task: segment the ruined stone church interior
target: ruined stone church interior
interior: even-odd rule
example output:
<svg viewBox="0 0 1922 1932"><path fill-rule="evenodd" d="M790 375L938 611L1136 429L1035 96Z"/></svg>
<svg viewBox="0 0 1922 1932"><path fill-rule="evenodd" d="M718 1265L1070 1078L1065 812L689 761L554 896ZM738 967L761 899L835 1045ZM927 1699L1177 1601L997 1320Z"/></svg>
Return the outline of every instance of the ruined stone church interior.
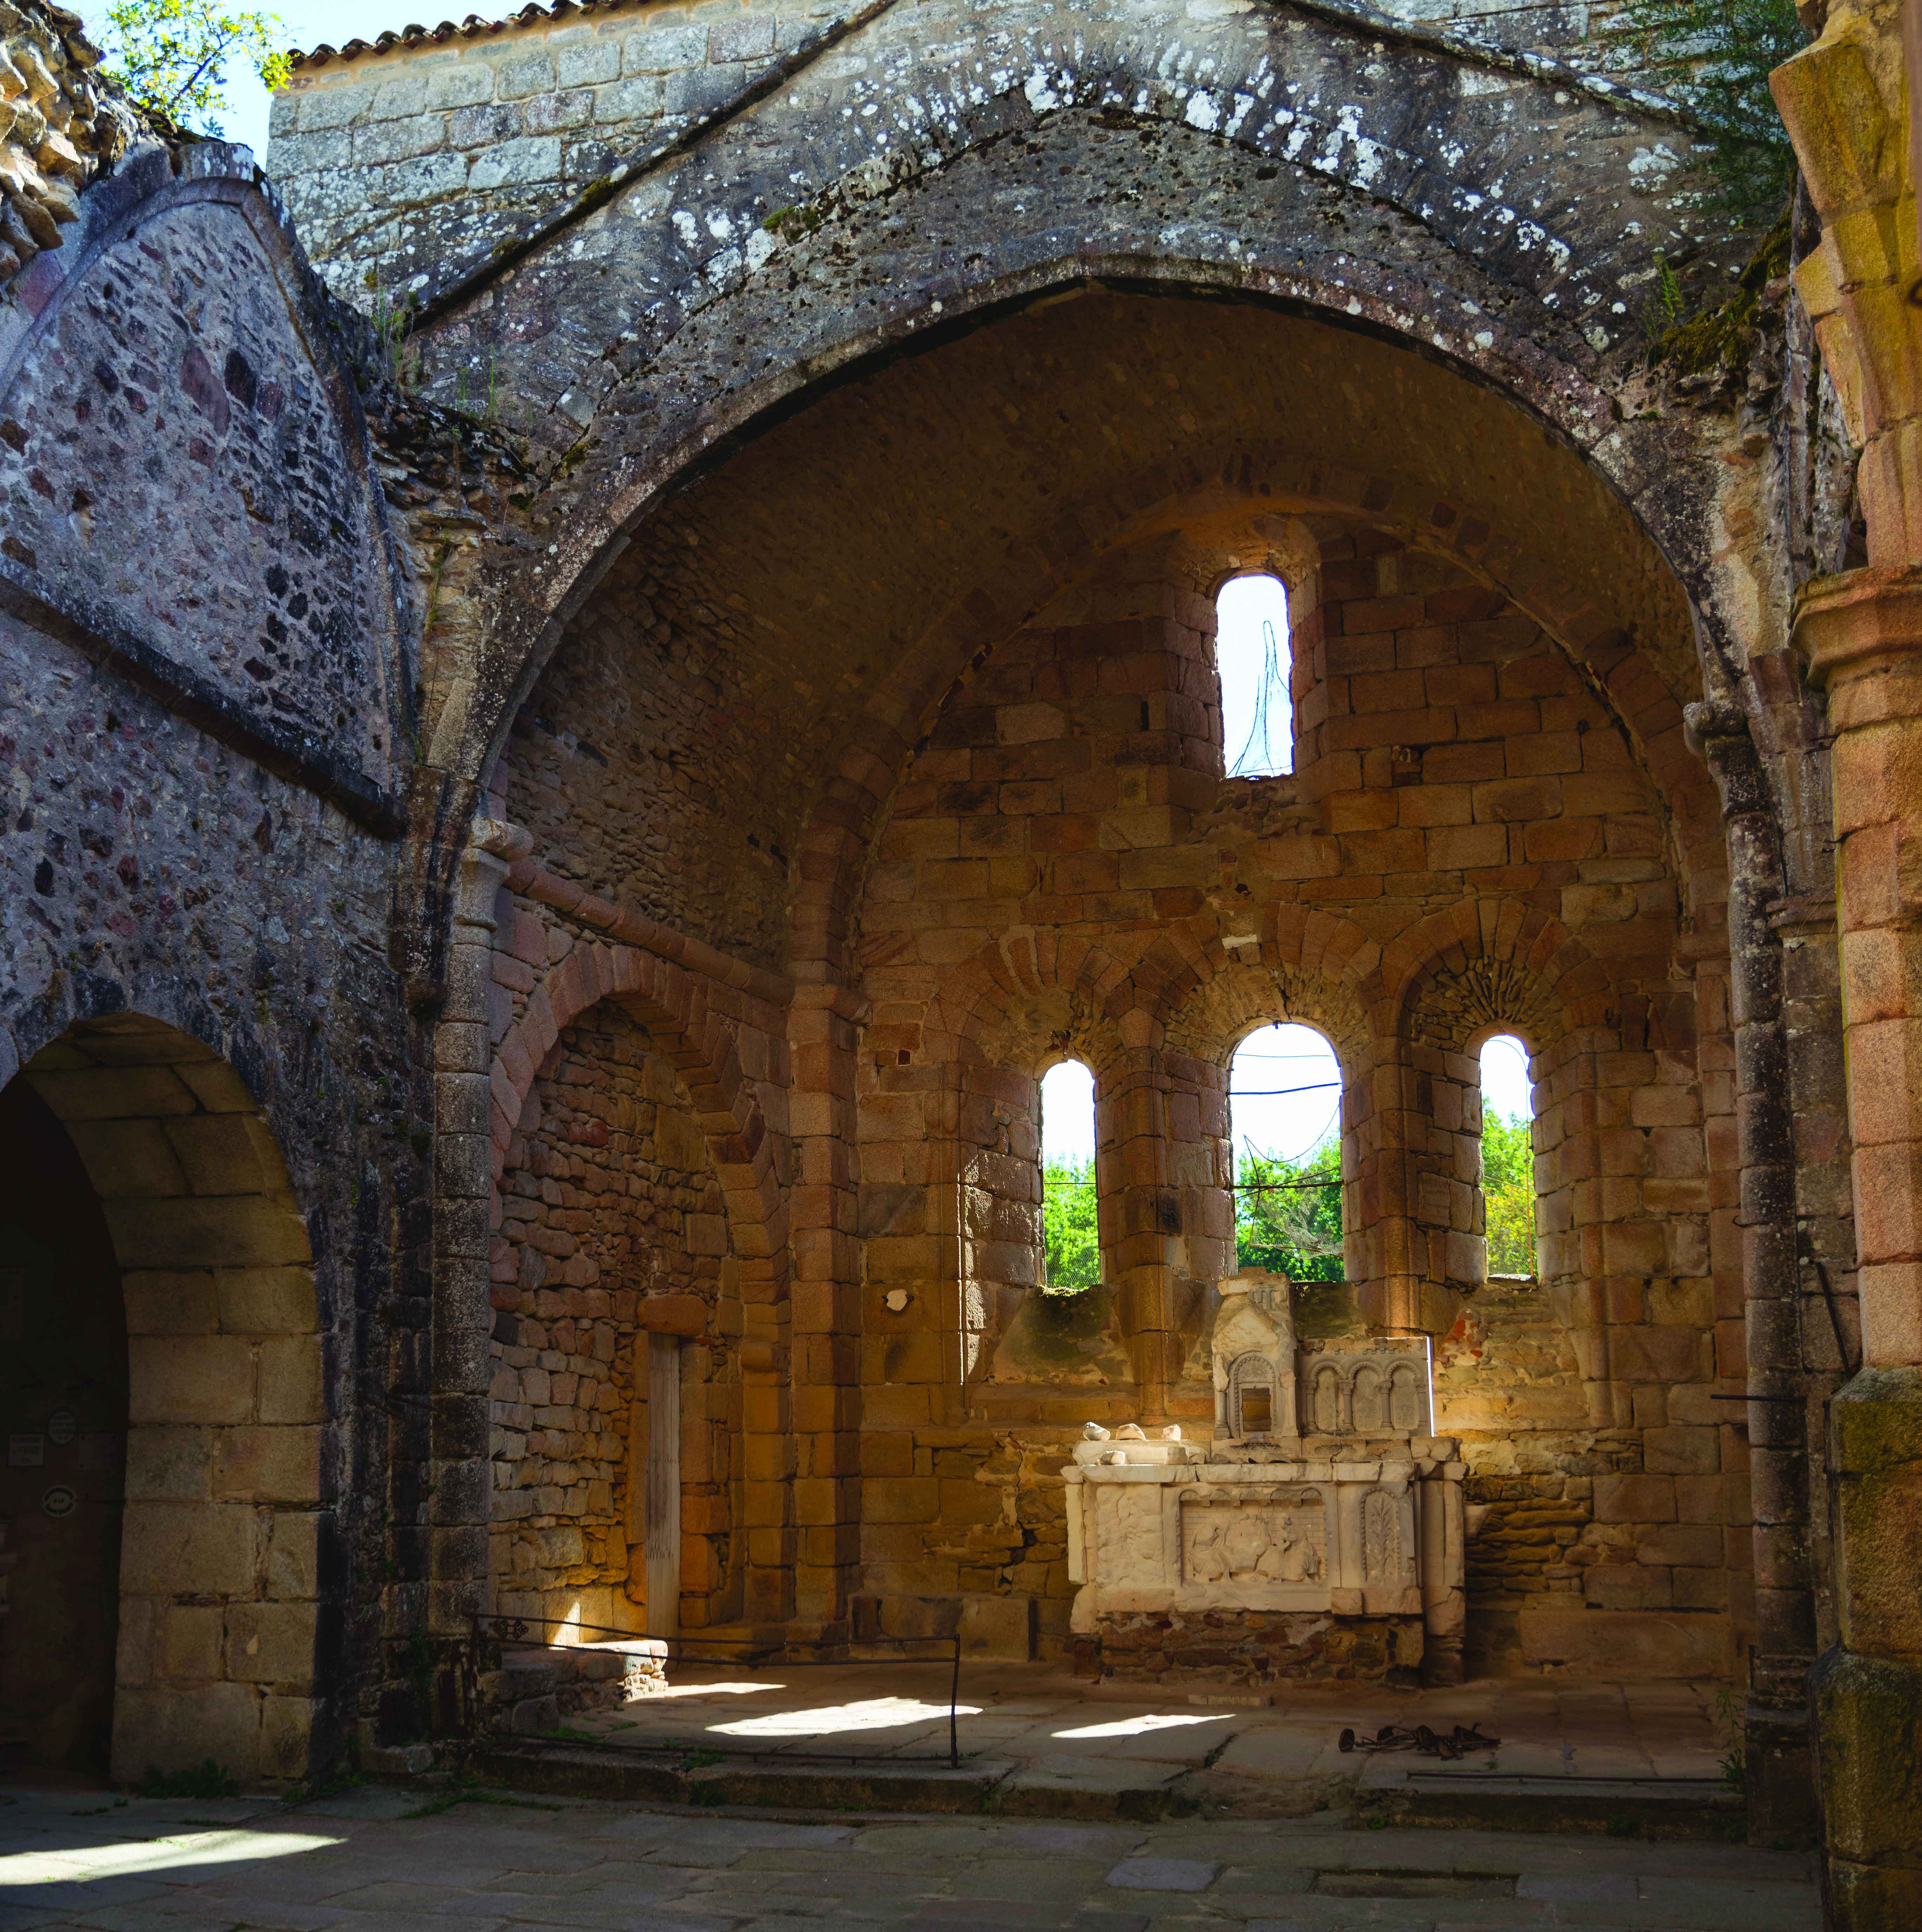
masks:
<svg viewBox="0 0 1922 1932"><path fill-rule="evenodd" d="M1913 7L1810 0L1804 47L1770 77L1795 178L1787 203L1733 214L1690 186L1702 127L1622 67L1589 11L1324 0L566 1L302 51L259 154L143 115L106 81L79 19L39 0L0 0L0 769L7 781L0 967L1 1778L198 1797L476 1774L547 1792L687 1793L694 1694L733 1681L847 1711L923 1700L944 1774L964 1777L958 1706L1009 1726L1052 1696L1229 1728L1168 1770L1154 1805L1381 1808L1411 1826L1474 1824L1630 1736L1651 1768L1552 1814L1585 1844L1634 1814L1813 1861L1826 1923L1856 1932L1922 1924L1922 1040L1908 1000L1922 978L1922 316L1909 88L1922 62ZM965 1809L1124 1818L1136 1786L1039 1758L967 1788ZM1435 1781L1552 1708L1570 1728L1465 1810ZM1330 1750L1347 1712L1435 1715L1419 1761ZM1312 1757L1226 1756L1237 1726L1300 1723Z"/></svg>

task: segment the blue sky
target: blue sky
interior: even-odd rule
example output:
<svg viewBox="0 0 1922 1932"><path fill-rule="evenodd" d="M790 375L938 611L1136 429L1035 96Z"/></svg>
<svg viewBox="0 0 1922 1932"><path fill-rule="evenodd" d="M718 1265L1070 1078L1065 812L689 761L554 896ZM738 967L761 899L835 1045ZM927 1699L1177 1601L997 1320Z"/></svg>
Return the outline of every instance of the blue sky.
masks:
<svg viewBox="0 0 1922 1932"><path fill-rule="evenodd" d="M1338 1129L1340 1093L1339 1064L1323 1036L1305 1025L1279 1025L1261 1029L1246 1039L1237 1052L1231 1073L1231 1116L1236 1146L1300 1160ZM1044 1154L1086 1161L1093 1152L1093 1077L1085 1067L1070 1061L1051 1070L1042 1081ZM1532 1101L1525 1050L1513 1036L1500 1036L1488 1042L1481 1055L1485 1109L1510 1118L1531 1118Z"/></svg>
<svg viewBox="0 0 1922 1932"><path fill-rule="evenodd" d="M355 37L372 41L382 31L397 30L419 13L409 9L406 0L302 0L274 6L248 5L248 0L236 0L236 8L277 15L285 24L286 32L275 38L280 44L307 50L322 42L337 46ZM226 76L226 111L218 115L226 139L252 146L257 162L266 158L268 96L251 68L243 61L229 61ZM105 46L106 11L104 7L87 3L80 8L90 39ZM472 0L463 0L463 4L449 10L460 17L478 10L490 18L512 9L477 8ZM443 15L430 10L431 19L437 22Z"/></svg>

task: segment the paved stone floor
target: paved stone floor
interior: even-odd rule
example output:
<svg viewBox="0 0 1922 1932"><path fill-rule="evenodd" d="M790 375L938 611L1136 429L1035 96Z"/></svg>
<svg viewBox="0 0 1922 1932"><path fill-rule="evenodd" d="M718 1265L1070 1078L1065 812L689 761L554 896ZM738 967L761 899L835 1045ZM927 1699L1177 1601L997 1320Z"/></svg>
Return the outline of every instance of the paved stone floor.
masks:
<svg viewBox="0 0 1922 1932"><path fill-rule="evenodd" d="M1516 1834L1354 1829L1342 1814L1297 1820L1126 1826L863 1817L807 1821L672 1813L600 1802L426 1797L417 1790L368 1786L294 1807L268 1800L122 1802L94 1794L0 1792L0 1932L391 1932L457 1925L467 1932L526 1926L686 1932L793 1932L811 1924L965 1932L1168 1932L1198 1925L1240 1926L1251 1932L1593 1926L1672 1932L1814 1932L1820 1918L1808 1856L1732 1846Z"/></svg>
<svg viewBox="0 0 1922 1932"><path fill-rule="evenodd" d="M1441 1690L1398 1690L1375 1684L1303 1684L1275 1693L1276 1702L1223 1701L1228 1694L1176 1684L1159 1690L1080 1682L1052 1666L963 1664L959 1690L958 1743L964 1757L1018 1766L1015 1775L1167 1782L1206 1764L1220 1774L1314 1781L1354 1775L1360 1760L1337 1749L1341 1729L1477 1724L1502 1740L1498 1753L1477 1755L1462 1770L1528 1777L1717 1780L1726 1744L1717 1727L1717 1684L1669 1680L1606 1682L1536 1677L1482 1680ZM782 1756L834 1752L899 1760L946 1753L949 1665L886 1667L859 1664L817 1667L673 1666L670 1689L610 1712L568 1717L566 1727L607 1743L652 1749L671 1742Z"/></svg>

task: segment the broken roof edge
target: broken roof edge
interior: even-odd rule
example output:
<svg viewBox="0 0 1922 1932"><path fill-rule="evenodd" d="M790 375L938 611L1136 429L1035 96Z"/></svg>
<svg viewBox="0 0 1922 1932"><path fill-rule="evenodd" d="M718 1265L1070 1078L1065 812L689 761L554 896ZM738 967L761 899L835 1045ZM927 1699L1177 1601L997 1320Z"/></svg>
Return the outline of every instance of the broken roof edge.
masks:
<svg viewBox="0 0 1922 1932"><path fill-rule="evenodd" d="M556 24L571 16L641 10L653 0L554 0L550 6L530 4L497 21L470 14L458 23L445 20L433 28L411 23L397 32L383 32L372 42L355 38L338 49L323 42L309 50L289 50L289 68L295 73L313 70L329 64L460 41L491 38L520 28Z"/></svg>

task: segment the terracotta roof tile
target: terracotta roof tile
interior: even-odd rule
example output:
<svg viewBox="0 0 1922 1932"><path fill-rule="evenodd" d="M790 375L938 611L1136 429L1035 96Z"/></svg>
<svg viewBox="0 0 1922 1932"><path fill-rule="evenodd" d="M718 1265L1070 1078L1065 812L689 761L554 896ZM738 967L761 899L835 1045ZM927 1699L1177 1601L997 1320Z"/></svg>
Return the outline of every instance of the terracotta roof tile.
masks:
<svg viewBox="0 0 1922 1932"><path fill-rule="evenodd" d="M339 48L322 43L307 51L294 50L289 58L295 70L317 69L336 61L346 62L398 50L409 50L463 40L485 39L518 28L563 20L571 16L639 10L646 0L556 0L551 6L529 4L499 20L489 20L471 14L458 24L447 20L432 28L412 23L396 32L384 32L370 42L356 38Z"/></svg>

